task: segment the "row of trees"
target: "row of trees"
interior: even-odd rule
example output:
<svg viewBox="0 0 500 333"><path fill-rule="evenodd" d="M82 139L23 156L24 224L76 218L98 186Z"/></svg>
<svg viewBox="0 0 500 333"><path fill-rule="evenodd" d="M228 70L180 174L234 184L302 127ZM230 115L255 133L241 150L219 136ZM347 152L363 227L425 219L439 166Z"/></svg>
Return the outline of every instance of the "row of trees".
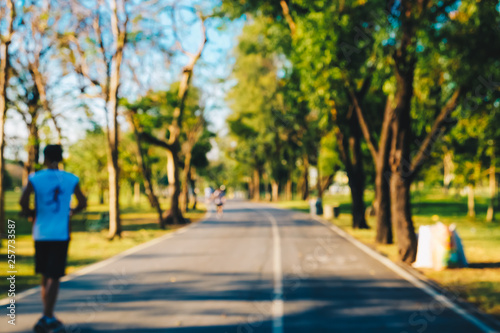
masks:
<svg viewBox="0 0 500 333"><path fill-rule="evenodd" d="M363 195L366 185L367 170L374 169L374 176L377 243L393 243L393 228L402 262L413 262L416 255L416 237L412 219L410 189L413 182L423 176L424 167L441 149L448 160L452 156L459 168L475 169L479 161L489 166L492 192L495 186L495 158L498 154L498 102L499 52L500 16L496 3L485 1L358 1L344 2L264 1L244 2L223 0L222 12L231 17L246 15L251 24L245 28L237 49L234 77L238 82L227 98L236 112L227 120L237 148L228 149L232 157L250 169L249 189L258 197L259 182L263 175L269 178L276 198L280 187L290 192L292 175L298 168L302 176L298 184L304 199L308 196L308 168L312 165L319 166L318 191L320 196L336 170L342 166L348 174L352 200L353 228L367 228ZM493 219L493 194L489 216Z"/></svg>
<svg viewBox="0 0 500 333"><path fill-rule="evenodd" d="M19 114L29 133L27 148L28 158L24 166L24 185L29 174L38 167L41 140L61 143L66 135L72 131L77 113L94 122L105 123L87 133L87 137L71 149L74 156L92 154L90 163L96 163L94 173L86 176L94 179L101 194L105 189L108 193L110 224L108 237L112 239L121 233L120 210L120 186L123 174L129 171L120 164L130 151L121 147L120 142L124 138L132 142L133 157L139 167L138 174L143 180L151 205L158 210L160 225L183 222L182 211L187 208L188 186L195 178L195 167L204 167L207 163L205 154L210 148L209 138L200 91L190 89L194 67L200 58L207 41L206 13L189 2L144 2L120 0L70 1L47 0L9 1L0 3L1 30L0 103L1 122L0 127L0 223L4 222L4 187L1 182L4 174L5 121L8 109ZM168 159L168 182L171 188L172 200L169 214L163 214L152 184L151 169L153 160L148 155L149 143L165 148ZM178 76L177 68L168 68L173 61L183 64L179 83L174 84L166 79L171 69L174 78ZM201 41L195 53L190 53L190 46L184 48L187 39L191 45L198 35ZM79 147L95 146L101 148L91 151L79 151ZM51 128L51 133L43 135L40 128ZM125 133L120 127L128 127L130 134ZM73 163L75 171L83 166ZM105 147L105 157L100 155ZM184 201L181 208L179 197Z"/></svg>

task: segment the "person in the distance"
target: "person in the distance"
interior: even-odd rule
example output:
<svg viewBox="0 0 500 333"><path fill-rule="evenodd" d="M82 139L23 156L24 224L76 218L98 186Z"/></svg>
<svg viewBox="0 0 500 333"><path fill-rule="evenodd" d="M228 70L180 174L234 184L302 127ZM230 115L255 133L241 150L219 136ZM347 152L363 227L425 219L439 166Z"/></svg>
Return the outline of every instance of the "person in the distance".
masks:
<svg viewBox="0 0 500 333"><path fill-rule="evenodd" d="M223 214L223 206L226 200L225 195L225 188L224 184L213 193L214 201L215 204L217 208L217 217L221 218Z"/></svg>

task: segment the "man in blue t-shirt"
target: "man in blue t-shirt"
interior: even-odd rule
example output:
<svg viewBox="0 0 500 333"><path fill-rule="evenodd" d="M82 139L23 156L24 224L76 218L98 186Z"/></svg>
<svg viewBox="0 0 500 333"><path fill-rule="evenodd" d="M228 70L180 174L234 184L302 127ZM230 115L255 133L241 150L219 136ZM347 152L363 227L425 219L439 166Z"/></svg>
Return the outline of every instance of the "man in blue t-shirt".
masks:
<svg viewBox="0 0 500 333"><path fill-rule="evenodd" d="M63 332L64 328L61 322L54 317L54 309L59 288L59 280L65 273L70 232L69 220L71 215L86 208L86 199L80 189L78 177L70 173L59 170L58 166L62 159L62 149L60 145L48 145L44 151L44 164L46 168L31 175L21 197L20 204L24 215L32 219L33 225L33 237L35 244L35 271L42 274L41 291L43 306L43 316L34 327L35 332L39 333L50 332ZM71 198L74 193L78 202L77 208L70 209ZM33 192L35 196L35 209L30 209L30 197Z"/></svg>

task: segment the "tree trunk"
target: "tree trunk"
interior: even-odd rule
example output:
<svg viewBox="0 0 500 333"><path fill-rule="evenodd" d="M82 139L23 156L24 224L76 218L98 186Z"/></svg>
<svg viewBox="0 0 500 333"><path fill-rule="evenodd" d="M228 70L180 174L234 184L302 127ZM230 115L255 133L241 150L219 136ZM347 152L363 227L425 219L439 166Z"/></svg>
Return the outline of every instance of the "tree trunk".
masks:
<svg viewBox="0 0 500 333"><path fill-rule="evenodd" d="M285 191L285 197L287 201L293 200L293 188L292 190L293 183L291 177L291 173L288 179L287 179Z"/></svg>
<svg viewBox="0 0 500 333"><path fill-rule="evenodd" d="M118 112L117 108L118 74L115 73L111 91L107 109L112 115L111 123L114 125L109 126L109 119L108 122L107 139L108 143L108 147L107 151L108 155L107 163L109 190L109 229L108 238L111 239L121 236L121 226L119 204L119 176L118 153L118 124L117 120Z"/></svg>
<svg viewBox="0 0 500 333"><path fill-rule="evenodd" d="M263 172L262 179L263 177L264 187L264 200L267 201L271 201L271 194L269 189L270 187L269 176L268 178L267 172Z"/></svg>
<svg viewBox="0 0 500 333"><path fill-rule="evenodd" d="M140 203L140 183L137 181L134 182L133 193L134 203L135 205L139 205Z"/></svg>
<svg viewBox="0 0 500 333"><path fill-rule="evenodd" d="M395 103L394 116L391 123L392 140L389 160L391 173L390 186L391 217L393 226L395 230L400 261L410 264L414 262L416 257L417 241L412 219L411 218L410 187L412 180L412 174L410 168L411 155L410 157L409 136L411 133L411 119L410 115L411 107L411 99L413 95L413 75L414 69L411 67L408 71L402 72L396 71L396 77L398 84L398 90L395 97Z"/></svg>
<svg viewBox="0 0 500 333"><path fill-rule="evenodd" d="M260 172L258 168L255 168L253 174L253 200L258 201L260 200Z"/></svg>
<svg viewBox="0 0 500 333"><path fill-rule="evenodd" d="M393 244L393 234L391 222L390 186L390 170L388 167L386 162L384 162L385 168L380 167L378 166L376 170L375 184L376 188L375 209L377 229L376 232L376 242L379 244Z"/></svg>
<svg viewBox="0 0 500 333"><path fill-rule="evenodd" d="M248 199L251 200L253 199L254 195L254 191L253 176L248 182Z"/></svg>
<svg viewBox="0 0 500 333"><path fill-rule="evenodd" d="M273 179L271 183L272 193L272 201L276 202L279 201L279 183L275 180Z"/></svg>
<svg viewBox="0 0 500 333"><path fill-rule="evenodd" d="M364 175L358 173L356 174L352 174L349 178L349 184L351 192L352 206L352 215L353 219L352 224L353 229L369 229L365 217L364 189Z"/></svg>
<svg viewBox="0 0 500 333"><path fill-rule="evenodd" d="M305 154L303 160L304 164L303 169L302 180L302 184L301 188L302 192L301 194L302 200L307 200L309 197L309 158L307 154Z"/></svg>
<svg viewBox="0 0 500 333"><path fill-rule="evenodd" d="M195 210L196 210L197 206L197 199L196 180L196 169L193 167L191 170L190 176L189 180L193 195L193 202L192 209Z"/></svg>
<svg viewBox="0 0 500 333"><path fill-rule="evenodd" d="M450 152L445 152L443 159L443 179L444 193L447 195L452 181L454 177L454 165L452 155Z"/></svg>
<svg viewBox="0 0 500 333"><path fill-rule="evenodd" d="M126 38L126 27L121 29L119 28L116 0L109 1L112 13L111 18L112 29L114 40L116 44L116 50L112 60L109 78L109 89L107 89L107 106L106 104L107 118L108 165L109 193L109 228L108 239L112 239L116 237L121 237L121 226L119 196L119 176L118 125L118 91L120 83L120 72ZM109 119L110 113L112 118Z"/></svg>
<svg viewBox="0 0 500 333"><path fill-rule="evenodd" d="M167 152L168 159L167 168L169 184L169 193L171 197L171 205L170 210L168 214L165 218L165 223L177 225L182 224L188 223L188 220L185 219L180 208L180 204L179 199L181 191L181 186L179 176L179 163L178 148L174 147L172 149L168 149Z"/></svg>
<svg viewBox="0 0 500 333"><path fill-rule="evenodd" d="M35 168L39 160L40 145L38 131L37 121L36 110L32 114L31 112L32 118L31 122L29 125L28 151L28 158L26 163L24 164L22 181L23 187L27 185L28 181L28 178L31 173L36 171Z"/></svg>
<svg viewBox="0 0 500 333"><path fill-rule="evenodd" d="M476 216L475 209L475 189L473 184L469 184L468 189L468 217L473 218Z"/></svg>
<svg viewBox="0 0 500 333"><path fill-rule="evenodd" d="M131 113L127 113L127 119L130 125L133 130L136 144L136 157L139 165L141 169L144 180L145 190L149 201L151 206L157 211L158 217L158 222L161 229L165 229L165 225L163 217L163 212L160 205L158 198L154 191L153 184L151 178L151 171L145 160L145 153L141 143L141 139L136 121Z"/></svg>
<svg viewBox="0 0 500 333"><path fill-rule="evenodd" d="M368 229L369 227L366 222L365 213L364 193L365 189L365 177L361 152L361 147L360 143L361 139L359 130L352 132L353 136L349 138L349 142L351 157L350 167L347 169L352 202L352 218L353 216L352 227L355 229Z"/></svg>
<svg viewBox="0 0 500 333"><path fill-rule="evenodd" d="M318 198L322 200L323 199L324 189L323 191L322 181L319 169L318 167L318 170L316 186L318 194Z"/></svg>
<svg viewBox="0 0 500 333"><path fill-rule="evenodd" d="M5 143L5 133L6 107L6 87L8 79L6 72L7 72L7 64L3 63L8 63L7 54L7 46L2 43L1 48L0 60L2 60L0 74L0 87L1 91L0 96L0 247L2 247L2 239L6 237L5 210L5 192L4 190L5 186L4 182L5 176L5 161L4 157Z"/></svg>
<svg viewBox="0 0 500 333"><path fill-rule="evenodd" d="M46 84L42 74L39 70L39 60L40 54L36 54L37 60L36 58L35 63L28 63L37 89L39 94L39 98L42 105L45 110L52 120L55 129L57 133L57 143L61 145L62 137L62 132L61 128L57 122L55 116L50 107L49 102L47 98L46 91Z"/></svg>
<svg viewBox="0 0 500 333"><path fill-rule="evenodd" d="M392 223L395 230L398 246L400 260L408 264L415 262L417 247L417 241L413 223L411 217L410 186L418 170L422 164L426 152L420 149L414 159L415 165L412 165L412 158L410 150L410 139L412 134L411 119L411 105L414 89L414 76L417 59L415 51L416 45L416 34L417 24L414 15L421 15L426 9L423 2L416 2L406 1L401 4L401 10L404 15L400 15L401 30L400 45L393 54L393 60L396 83L396 91L394 101L393 115L391 121L391 148L389 158L389 162L391 173L390 187L391 213ZM420 148L428 149L428 145L432 142L431 137L427 136ZM442 122L449 111L446 107L438 119ZM440 124L436 123L432 126L432 131L438 131ZM458 98L458 93L453 95Z"/></svg>
<svg viewBox="0 0 500 333"><path fill-rule="evenodd" d="M7 106L7 87L9 79L9 68L10 64L9 57L9 47L13 32L13 22L16 15L13 0L6 0L6 6L9 11L8 15L6 17L5 27L7 28L7 34L0 37L0 248L2 245L2 240L5 234L5 186L4 182L5 174L5 161L4 157L5 143L5 125Z"/></svg>
<svg viewBox="0 0 500 333"><path fill-rule="evenodd" d="M376 169L375 186L375 199L372 205L377 219L376 242L383 244L391 244L393 240L390 210L390 189L389 180L391 172L389 166L389 158L391 150L392 135L391 128L394 112L392 105L392 100L390 96L387 97L378 147L372 134L369 128L370 127L363 114L357 95L364 96L364 91L357 94L350 88L350 95L353 103L352 107L356 114L356 118L352 117L359 123L359 127L351 125L352 133L356 134L360 131L364 136L373 160ZM366 77L363 86L367 83L371 83L371 77ZM344 160L347 158L346 153L341 151ZM341 139L345 136L341 134L339 137ZM349 81L347 85L349 88Z"/></svg>
<svg viewBox="0 0 500 333"><path fill-rule="evenodd" d="M105 192L104 184L100 182L98 186L99 186L99 204L104 204L104 190Z"/></svg>
<svg viewBox="0 0 500 333"><path fill-rule="evenodd" d="M495 156L493 151L492 153L490 166L489 173L489 182L490 200L488 209L486 217L487 222L491 222L495 220L495 209L496 187L496 173ZM492 149L496 148L493 145Z"/></svg>
<svg viewBox="0 0 500 333"><path fill-rule="evenodd" d="M417 246L417 240L411 216L410 191L410 182L406 181L396 174L393 174L390 181L391 201L391 214L396 234L398 250L400 258L402 261L409 264L415 261Z"/></svg>
<svg viewBox="0 0 500 333"><path fill-rule="evenodd" d="M322 199L325 191L329 188L333 181L334 175L330 175L325 177L319 177L319 173L318 175L318 196L321 200Z"/></svg>
<svg viewBox="0 0 500 333"><path fill-rule="evenodd" d="M206 29L204 20L200 15L202 26L202 30L203 38L197 53L189 55L190 60L188 64L184 66L177 96L178 100L178 104L173 111L173 119L171 125L169 126L170 134L168 141L169 146L168 151L169 162L167 167L170 187L173 191L171 191L171 206L170 211L166 219L166 223L181 224L190 222L182 216L182 212L179 206L179 197L181 190L179 176L179 168L180 138L185 105L188 94L194 67L201 55L207 41Z"/></svg>
<svg viewBox="0 0 500 333"><path fill-rule="evenodd" d="M339 151L342 160L345 166L348 176L352 202L352 227L355 229L367 229L369 228L366 221L365 214L364 194L365 186L365 178L361 148L361 140L362 134L356 114L349 112L348 120L349 132L350 136L348 137L342 132L339 126L335 128Z"/></svg>
<svg viewBox="0 0 500 333"><path fill-rule="evenodd" d="M189 208L188 206L189 204L189 183L191 164L191 153L187 153L185 157L185 162L184 166L183 175L182 189L180 201L181 203L181 209L183 213L187 212Z"/></svg>
<svg viewBox="0 0 500 333"><path fill-rule="evenodd" d="M108 131L108 161L107 165L108 169L109 195L109 229L108 238L111 239L121 236L121 226L119 206L119 177L118 154L118 138L116 129L112 129ZM118 125L115 117L115 126Z"/></svg>

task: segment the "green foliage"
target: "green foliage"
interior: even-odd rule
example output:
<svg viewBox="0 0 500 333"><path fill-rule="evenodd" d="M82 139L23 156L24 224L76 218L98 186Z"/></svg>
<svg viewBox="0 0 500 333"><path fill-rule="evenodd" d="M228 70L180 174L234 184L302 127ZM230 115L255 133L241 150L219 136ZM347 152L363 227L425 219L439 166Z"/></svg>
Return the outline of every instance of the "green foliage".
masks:
<svg viewBox="0 0 500 333"><path fill-rule="evenodd" d="M9 173L9 172L5 170L4 173L3 185L5 190L12 190L14 187L14 181L12 177Z"/></svg>
<svg viewBox="0 0 500 333"><path fill-rule="evenodd" d="M107 166L106 139L105 134L100 127L96 127L92 130L87 131L86 136L75 143L69 149L69 156L65 163L66 169L75 174L80 178L80 184L84 192L88 193L93 191L97 191L101 188L107 188L108 175L107 170Z"/></svg>
<svg viewBox="0 0 500 333"><path fill-rule="evenodd" d="M138 124L140 131L150 134L163 140L168 141L170 134L170 126L173 120L173 114L176 107L179 83L173 83L168 91L153 91L133 102L124 99L120 102L128 111L132 113L135 120ZM197 171L207 167L209 163L207 159L206 154L213 148L210 141L215 135L207 129L208 124L205 118L203 106L200 105L200 91L195 87L191 87L188 93L183 114L180 140L180 146L183 147L181 156L183 164L187 151L191 153L191 164ZM144 147L149 151L146 155L146 164L152 168L154 177L158 184L165 185L169 184L166 172L166 166L167 162L164 153L159 149L144 143ZM140 173L139 167L135 167L129 172L134 173ZM131 161L135 160L135 153L129 157ZM156 154L149 153L156 150ZM192 138L196 139L192 143Z"/></svg>
<svg viewBox="0 0 500 333"><path fill-rule="evenodd" d="M318 166L319 171L321 175L333 175L342 168L342 162L339 157L338 153L337 140L332 132L330 132L321 139L321 144L319 153Z"/></svg>
<svg viewBox="0 0 500 333"><path fill-rule="evenodd" d="M120 177L128 183L132 185L135 182L142 182L143 180L141 169L137 160L135 139L133 133L128 133L125 135L123 135L120 141L120 159L121 163L120 172ZM152 156L147 156L147 159L150 160Z"/></svg>
<svg viewBox="0 0 500 333"><path fill-rule="evenodd" d="M214 138L215 134L209 131L205 128L200 138L195 144L192 149L192 159L191 163L193 167L197 170L201 170L207 168L209 164L207 157L208 152L212 149L212 145L210 140Z"/></svg>
<svg viewBox="0 0 500 333"><path fill-rule="evenodd" d="M291 61L292 42L288 28L264 16L256 16L244 29L235 52L236 60L233 71L233 78L238 82L228 94L227 98L234 113L227 120L231 139L234 144L227 149L228 155L248 169L247 175L251 174L253 169L265 170L275 181L283 183L290 178L296 167L296 161L307 155L312 166L318 164L318 152L321 136L324 119L321 113L309 108L308 98L302 89L301 78Z"/></svg>
<svg viewBox="0 0 500 333"><path fill-rule="evenodd" d="M275 123L272 116L279 108L278 89L279 79L277 75L278 66L277 61L277 55L270 52L272 44L268 38L269 27L262 19L253 24L245 27L236 51L236 61L233 71L233 77L238 82L226 96L233 113L227 120L231 138L234 142L233 149L229 153L235 159L247 165L251 168L262 168L271 153L267 148L271 145L275 134Z"/></svg>

